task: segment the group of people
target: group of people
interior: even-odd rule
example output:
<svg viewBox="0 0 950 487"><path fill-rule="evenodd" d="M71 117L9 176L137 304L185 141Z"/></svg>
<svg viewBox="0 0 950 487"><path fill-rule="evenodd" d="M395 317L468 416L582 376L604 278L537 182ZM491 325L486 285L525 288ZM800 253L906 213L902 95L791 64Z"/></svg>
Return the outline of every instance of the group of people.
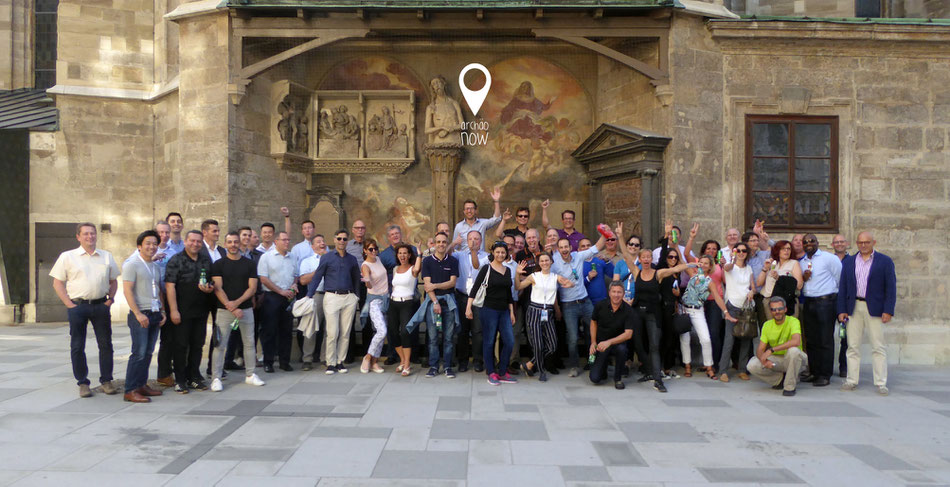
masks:
<svg viewBox="0 0 950 487"><path fill-rule="evenodd" d="M606 382L612 362L614 387L625 389L623 378L635 370L659 392L667 392L664 380L693 373L692 334L698 338L703 373L711 379L727 382L732 362L744 381L752 374L793 396L799 380L825 387L833 376L836 322L847 325L847 345L842 337L842 390L853 390L858 384L861 339L866 332L871 340L875 386L886 395L886 361L882 326L893 317L897 289L892 260L875 250L873 237L865 231L857 236L858 254L847 255L848 242L839 235L832 242L836 253L821 250L814 234L773 242L759 221L745 234L730 228L723 244L708 239L693 252L700 225L694 223L684 243L681 230L668 221L658 247L650 251L638 235L624 235L622 226L597 225L595 241L574 228L575 212L564 210L561 229L550 226L547 200L541 205L544 234L529 226L529 208L501 212L501 191L493 190L494 216L480 219L475 201L463 202L463 219L452 228L440 221L434 237L415 246L403 241L399 226L386 228L387 247L368 237L363 220L334 233L329 243L310 220L300 223L301 241L292 246L290 212L283 207L284 231L270 223L229 231L220 247L218 222L210 219L183 235L183 217L175 212L137 237L136 248L120 269L110 254L96 247L96 226L87 222L76 227L80 248L62 253L51 272L57 294L69 310L72 367L82 397L92 396L84 349L87 325L91 321L98 343L102 392L114 394L109 313L121 272L132 345L125 383L124 400L144 403L163 392L146 384L153 350L159 343L157 381L183 395L193 390L221 391L228 371L243 370L247 385L265 385L256 372L290 371L295 340L305 372L322 360L327 375L344 373L361 356L360 373L383 373L387 364L402 376L410 376L421 355L427 355L426 377L453 378L471 368L493 385L516 383L520 373L544 381L564 368L572 378L585 369L593 383ZM740 319L754 321L755 336L734 336L733 328ZM209 342L206 376L200 373L205 342ZM355 344L359 329L364 337L362 347Z"/></svg>

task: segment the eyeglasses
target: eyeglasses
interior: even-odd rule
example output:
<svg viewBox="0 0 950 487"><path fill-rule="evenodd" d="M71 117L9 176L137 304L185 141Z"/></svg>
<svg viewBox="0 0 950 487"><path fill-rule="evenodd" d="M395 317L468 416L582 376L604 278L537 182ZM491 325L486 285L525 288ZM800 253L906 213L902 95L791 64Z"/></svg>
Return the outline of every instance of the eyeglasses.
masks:
<svg viewBox="0 0 950 487"><path fill-rule="evenodd" d="M784 311L787 308L783 307L778 307L780 308L770 308L771 312L775 313Z"/></svg>
<svg viewBox="0 0 950 487"><path fill-rule="evenodd" d="M348 239L345 237L336 237L335 240L337 241L346 242Z"/></svg>
<svg viewBox="0 0 950 487"><path fill-rule="evenodd" d="M519 215L515 215L519 218L529 218L529 215L527 214L517 214Z"/></svg>

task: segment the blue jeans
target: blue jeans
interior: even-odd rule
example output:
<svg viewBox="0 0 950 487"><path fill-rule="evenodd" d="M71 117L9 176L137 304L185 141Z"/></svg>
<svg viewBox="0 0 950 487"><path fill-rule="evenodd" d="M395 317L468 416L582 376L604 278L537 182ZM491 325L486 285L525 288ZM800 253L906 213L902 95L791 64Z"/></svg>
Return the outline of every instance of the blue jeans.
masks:
<svg viewBox="0 0 950 487"><path fill-rule="evenodd" d="M502 375L506 374L514 342L513 327L508 309L500 310L484 307L480 311L479 318L482 324L483 340L482 347L485 370L488 375L495 373ZM501 335L502 345L500 352L497 371L494 358L494 349L496 332Z"/></svg>
<svg viewBox="0 0 950 487"><path fill-rule="evenodd" d="M444 299L439 299L443 326L442 334L443 338L442 360L444 368L450 368L452 363L456 336L455 312L449 310L447 305ZM440 352L439 345L440 345L439 334L436 327L434 318L435 313L433 308L432 315L432 320L427 324L427 328L429 356L429 367L439 367Z"/></svg>
<svg viewBox="0 0 950 487"><path fill-rule="evenodd" d="M91 321L98 345L99 357L100 382L103 383L113 380L113 349L111 339L111 320L109 307L104 304L80 304L67 310L70 332L71 361L74 377L77 381L77 385L90 384L88 377L88 369L85 351L87 323Z"/></svg>
<svg viewBox="0 0 950 487"><path fill-rule="evenodd" d="M569 367L578 367L579 363L577 347L578 343L579 324L583 321L586 329L589 325L593 310L593 305L589 299L585 298L583 300L572 302L561 302L561 311L564 319L567 336L567 344L569 355Z"/></svg>
<svg viewBox="0 0 950 487"><path fill-rule="evenodd" d="M596 352L596 356L594 364L590 368L590 372L589 376L592 383L597 384L606 379L607 375L608 362L610 357L614 357L614 372L613 377L615 382L622 381L626 358L628 354L628 350L626 342L610 346L605 352Z"/></svg>
<svg viewBox="0 0 950 487"><path fill-rule="evenodd" d="M130 329L131 347L132 352L128 362L125 385L125 392L128 393L146 385L148 376L148 371L154 349L160 330L161 313L149 311L142 312L147 316L149 323L148 328L143 328L130 310L128 317L128 325Z"/></svg>

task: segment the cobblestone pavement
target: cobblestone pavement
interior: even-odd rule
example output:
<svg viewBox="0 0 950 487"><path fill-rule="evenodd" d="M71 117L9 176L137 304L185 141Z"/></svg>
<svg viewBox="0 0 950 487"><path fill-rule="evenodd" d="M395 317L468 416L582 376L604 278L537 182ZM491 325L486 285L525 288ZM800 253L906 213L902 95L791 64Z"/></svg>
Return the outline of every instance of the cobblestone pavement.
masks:
<svg viewBox="0 0 950 487"><path fill-rule="evenodd" d="M594 386L584 377L572 379L562 373L546 383L522 377L520 384L492 387L481 374L465 373L453 380L441 376L427 380L417 367L408 379L392 373L362 375L356 366L346 375L325 376L322 369L262 374L266 387L245 386L234 371L223 392L196 392L181 396L169 390L149 404L132 404L102 393L80 400L69 362L67 326L58 325L0 326L0 485L85 485L362 486L490 485L494 486L756 484L873 485L950 484L950 376L946 367L890 366L890 396L881 398L870 384L870 367L863 369L861 387L855 392L840 392L840 378L822 390L802 383L796 396L788 399L759 381L714 382L699 375L666 381L670 392L664 395L631 379L626 390ZM130 345L126 325L114 324L115 377L123 378ZM90 329L87 350L93 383L98 378L95 341Z"/></svg>

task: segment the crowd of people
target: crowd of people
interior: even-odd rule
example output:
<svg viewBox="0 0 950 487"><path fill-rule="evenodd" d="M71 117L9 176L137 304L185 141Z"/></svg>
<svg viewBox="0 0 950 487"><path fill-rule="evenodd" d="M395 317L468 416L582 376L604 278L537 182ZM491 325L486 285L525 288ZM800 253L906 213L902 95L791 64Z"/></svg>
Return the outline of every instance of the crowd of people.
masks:
<svg viewBox="0 0 950 487"><path fill-rule="evenodd" d="M358 361L361 373L393 372L407 378L418 364L425 377L453 378L464 372L484 373L489 385L514 384L518 375L545 381L564 370L572 378L587 370L591 383L604 383L611 372L616 389L625 389L624 377L633 374L664 393L671 378L692 377L694 364L702 377L723 382L755 376L793 396L800 381L826 387L834 374L836 335L842 340L838 364L843 390L855 390L859 381L861 340L867 333L872 348L873 382L880 394L888 394L883 326L894 316L896 281L892 259L874 250L874 237L866 231L857 235L858 254L848 255L849 242L840 234L832 240L833 252L820 249L815 234L774 242L760 220L745 234L729 228L722 243L712 238L696 246L700 225L694 223L686 235L668 220L654 250L639 235L624 235L622 224L597 226L591 239L574 227L575 212L564 210L560 229L549 225L548 201L541 203L543 231L529 227L530 209L500 210L501 191L493 190L494 216L480 219L475 201L464 201L463 218L452 230L447 222L438 222L433 239L413 245L403 240L400 226L386 228L386 248L369 236L363 220L327 236L316 234L312 220L300 223L301 241L292 246L290 212L282 207L283 231L269 223L227 231L221 247L218 221L206 219L198 229L184 232L182 216L175 211L136 238L136 250L119 267L110 253L97 248L96 225L84 222L76 227L80 248L63 252L51 271L56 292L68 310L73 371L82 397L92 396L85 353L86 326L91 322L99 348L101 391L114 395L110 313L121 273L132 346L124 387L124 400L144 403L163 392L148 385L148 369L157 343L157 383L183 395L195 390L222 391L228 372L243 371L246 385L264 386L260 375L293 370L292 357L298 348L303 372L322 364L325 375L343 374ZM699 345L701 365L693 363L693 344ZM206 343L208 360L202 375L202 360Z"/></svg>

